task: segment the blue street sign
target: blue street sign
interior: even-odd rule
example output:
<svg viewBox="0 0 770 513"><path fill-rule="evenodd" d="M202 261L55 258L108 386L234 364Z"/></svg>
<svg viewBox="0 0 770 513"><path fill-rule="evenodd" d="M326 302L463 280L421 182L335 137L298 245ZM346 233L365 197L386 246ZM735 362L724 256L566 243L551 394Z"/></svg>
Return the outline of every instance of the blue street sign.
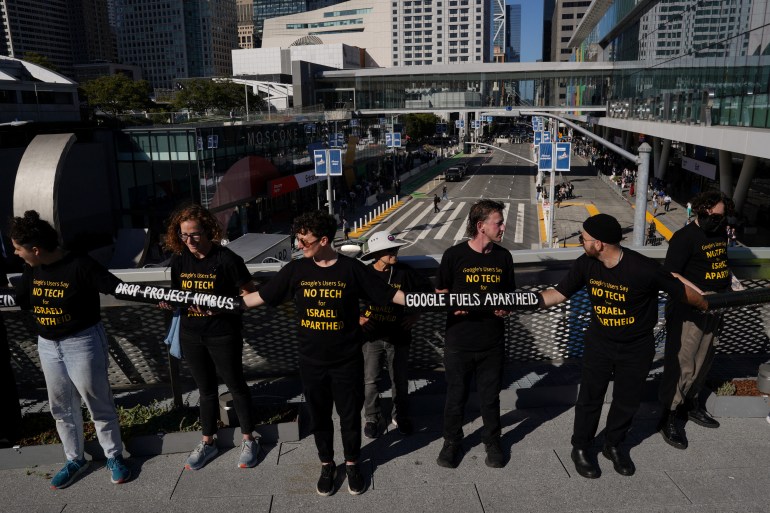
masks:
<svg viewBox="0 0 770 513"><path fill-rule="evenodd" d="M344 134L342 133L336 133L331 135L330 140L330 146L333 147L342 147L344 144Z"/></svg>
<svg viewBox="0 0 770 513"><path fill-rule="evenodd" d="M486 122L488 123L492 123L493 121L493 116L487 116L486 118Z"/></svg>
<svg viewBox="0 0 770 513"><path fill-rule="evenodd" d="M397 132L393 132L393 146L396 147L401 147L401 133Z"/></svg>
<svg viewBox="0 0 770 513"><path fill-rule="evenodd" d="M304 128L306 134L310 134L314 132L315 130L315 124L313 123L308 123L310 124L306 124Z"/></svg>
<svg viewBox="0 0 770 513"><path fill-rule="evenodd" d="M327 150L314 150L315 176L326 176L327 172Z"/></svg>
<svg viewBox="0 0 770 513"><path fill-rule="evenodd" d="M397 132L392 133L386 133L386 147L401 147L401 134Z"/></svg>
<svg viewBox="0 0 770 513"><path fill-rule="evenodd" d="M207 144L208 149L214 149L218 148L218 135L209 135L207 139L207 140L208 146Z"/></svg>
<svg viewBox="0 0 770 513"><path fill-rule="evenodd" d="M456 120L455 123L456 128L464 128L464 120Z"/></svg>
<svg viewBox="0 0 770 513"><path fill-rule="evenodd" d="M356 119L351 119L349 124L350 124L351 127L356 127L360 126L360 120Z"/></svg>
<svg viewBox="0 0 770 513"><path fill-rule="evenodd" d="M393 146L392 137L393 134L389 132L385 134L385 137L386 147L391 147Z"/></svg>
<svg viewBox="0 0 770 513"><path fill-rule="evenodd" d="M542 142L545 143L550 143L551 141L551 133L547 131L543 131L545 132L542 132Z"/></svg>
<svg viewBox="0 0 770 513"><path fill-rule="evenodd" d="M472 120L472 125L470 126L474 129L476 129L480 127L481 126L481 122L478 120Z"/></svg>
<svg viewBox="0 0 770 513"><path fill-rule="evenodd" d="M330 176L342 176L342 154L341 150L337 149L333 149L329 151L328 163L329 163L328 167Z"/></svg>
<svg viewBox="0 0 770 513"><path fill-rule="evenodd" d="M542 132L538 131L535 131L534 134L534 144L535 146L539 146L541 144L542 140Z"/></svg>
<svg viewBox="0 0 770 513"><path fill-rule="evenodd" d="M446 133L447 131L447 124L445 123L437 123L436 126L436 133L439 134Z"/></svg>
<svg viewBox="0 0 770 513"><path fill-rule="evenodd" d="M543 143L539 145L538 171L551 171L553 163L553 143Z"/></svg>
<svg viewBox="0 0 770 513"><path fill-rule="evenodd" d="M506 111L511 111L513 110L512 106L506 106Z"/></svg>
<svg viewBox="0 0 770 513"><path fill-rule="evenodd" d="M201 136L197 137L197 149L199 150L203 150L204 148L203 141L203 137L199 137Z"/></svg>
<svg viewBox="0 0 770 513"><path fill-rule="evenodd" d="M570 163L571 157L571 143L567 142L559 142L555 143L556 148L555 170L562 172L568 172L572 169Z"/></svg>

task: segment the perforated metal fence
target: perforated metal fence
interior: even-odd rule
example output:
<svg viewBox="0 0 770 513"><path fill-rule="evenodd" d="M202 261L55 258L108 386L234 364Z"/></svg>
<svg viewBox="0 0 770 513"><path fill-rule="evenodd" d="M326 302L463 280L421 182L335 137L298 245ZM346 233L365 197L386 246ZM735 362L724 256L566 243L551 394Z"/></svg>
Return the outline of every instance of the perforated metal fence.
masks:
<svg viewBox="0 0 770 513"><path fill-rule="evenodd" d="M111 382L115 387L138 386L165 383L169 381L167 349L163 342L166 333L167 321L165 312L152 306L138 305L104 307L102 311L109 342L111 360L109 371ZM547 310L528 313L516 313L508 318L506 334L506 356L509 362L569 360L583 356L583 333L590 319L590 305L586 294L580 291L567 302ZM293 304L287 303L278 308L262 308L250 311L244 315L244 369L249 378L295 374L297 370L296 318ZM722 354L761 355L770 353L770 317L767 305L736 308L725 314L717 351ZM44 387L44 380L39 365L32 319L28 314L17 311L7 311L3 314L8 331L15 373L19 386ZM410 356L412 369L434 369L441 366L444 344L445 313L425 313L415 328ZM655 329L658 351L662 352L665 339L663 309L666 298L662 294L659 303L659 322ZM744 280L748 288L770 286L770 279ZM525 287L529 290L539 290L547 286ZM187 373L182 364L182 375Z"/></svg>

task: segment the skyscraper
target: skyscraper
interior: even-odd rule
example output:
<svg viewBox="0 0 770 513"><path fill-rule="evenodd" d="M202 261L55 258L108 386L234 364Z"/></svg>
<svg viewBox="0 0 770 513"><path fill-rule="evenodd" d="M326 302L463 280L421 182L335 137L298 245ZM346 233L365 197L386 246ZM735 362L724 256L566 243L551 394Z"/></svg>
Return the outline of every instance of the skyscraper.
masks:
<svg viewBox="0 0 770 513"><path fill-rule="evenodd" d="M505 0L491 0L492 21L491 30L491 62L501 62L505 61L506 38L507 24L506 20L508 11Z"/></svg>
<svg viewBox="0 0 770 513"><path fill-rule="evenodd" d="M176 78L227 76L232 74L231 50L237 47L237 13L235 3L231 0L115 0L115 28L118 45L118 55L122 62L140 66L146 79L155 88L171 89Z"/></svg>
<svg viewBox="0 0 770 513"><path fill-rule="evenodd" d="M506 5L506 20L507 24L506 45L506 62L521 62L521 5L516 5Z"/></svg>
<svg viewBox="0 0 770 513"><path fill-rule="evenodd" d="M255 40L254 7L254 0L237 0L237 12L238 34L238 46L242 49L249 49L254 48Z"/></svg>
<svg viewBox="0 0 770 513"><path fill-rule="evenodd" d="M262 36L264 24L264 20L271 18L292 14L315 10L341 3L346 0L253 0L254 18L255 47L261 47Z"/></svg>
<svg viewBox="0 0 770 513"><path fill-rule="evenodd" d="M489 0L453 0L449 2L435 2L431 0L412 0L408 2L392 0L392 54L394 66L402 66L459 63L464 62L483 62L488 61L490 43L491 7Z"/></svg>

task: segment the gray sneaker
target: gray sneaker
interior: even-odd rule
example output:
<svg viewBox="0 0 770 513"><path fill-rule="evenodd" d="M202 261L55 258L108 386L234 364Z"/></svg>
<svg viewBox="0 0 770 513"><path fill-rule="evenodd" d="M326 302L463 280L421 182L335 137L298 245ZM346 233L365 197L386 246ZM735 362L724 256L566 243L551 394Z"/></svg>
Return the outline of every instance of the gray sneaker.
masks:
<svg viewBox="0 0 770 513"><path fill-rule="evenodd" d="M241 447L241 450L238 462L238 468L252 468L256 466L258 462L259 447L259 442L256 440L243 440Z"/></svg>
<svg viewBox="0 0 770 513"><path fill-rule="evenodd" d="M185 468L189 470L198 470L204 466L219 453L216 443L209 445L201 441L192 452L188 458L186 463Z"/></svg>

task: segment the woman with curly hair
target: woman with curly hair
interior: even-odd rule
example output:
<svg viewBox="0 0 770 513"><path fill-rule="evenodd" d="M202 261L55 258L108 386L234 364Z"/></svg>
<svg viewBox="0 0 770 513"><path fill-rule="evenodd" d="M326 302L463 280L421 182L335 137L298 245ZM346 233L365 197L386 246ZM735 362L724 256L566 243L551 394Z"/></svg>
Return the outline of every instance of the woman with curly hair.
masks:
<svg viewBox="0 0 770 513"><path fill-rule="evenodd" d="M88 256L81 256L65 251L59 244L59 236L55 229L35 211L26 211L24 216L13 218L10 233L14 251L25 263L21 281L17 290L18 305L33 313L38 334L38 353L47 388L50 408L68 462L51 480L51 489L68 487L85 471L90 463L84 457L84 439L81 399L85 402L93 420L99 442L106 457L112 483L122 483L130 479L132 471L124 464L118 418L108 377L108 343L100 317L100 293L113 294L120 280Z"/></svg>
<svg viewBox="0 0 770 513"><path fill-rule="evenodd" d="M239 468L250 468L257 465L259 446L252 434L253 426L251 395L243 374L242 361L243 344L241 314L229 312L214 312L193 305L181 314L179 335L182 352L200 392L200 415L202 427L202 441L192 452L186 462L186 469L199 470L218 454L215 438L219 408L217 375L221 376L232 396L243 437L238 463ZM231 296L246 294L255 290L252 278L242 258L220 244L223 234L222 229L213 214L201 206L192 204L181 208L173 213L169 221L165 239L167 248L174 253L170 263L172 288L194 292ZM168 305L161 303L162 307L171 309Z"/></svg>

